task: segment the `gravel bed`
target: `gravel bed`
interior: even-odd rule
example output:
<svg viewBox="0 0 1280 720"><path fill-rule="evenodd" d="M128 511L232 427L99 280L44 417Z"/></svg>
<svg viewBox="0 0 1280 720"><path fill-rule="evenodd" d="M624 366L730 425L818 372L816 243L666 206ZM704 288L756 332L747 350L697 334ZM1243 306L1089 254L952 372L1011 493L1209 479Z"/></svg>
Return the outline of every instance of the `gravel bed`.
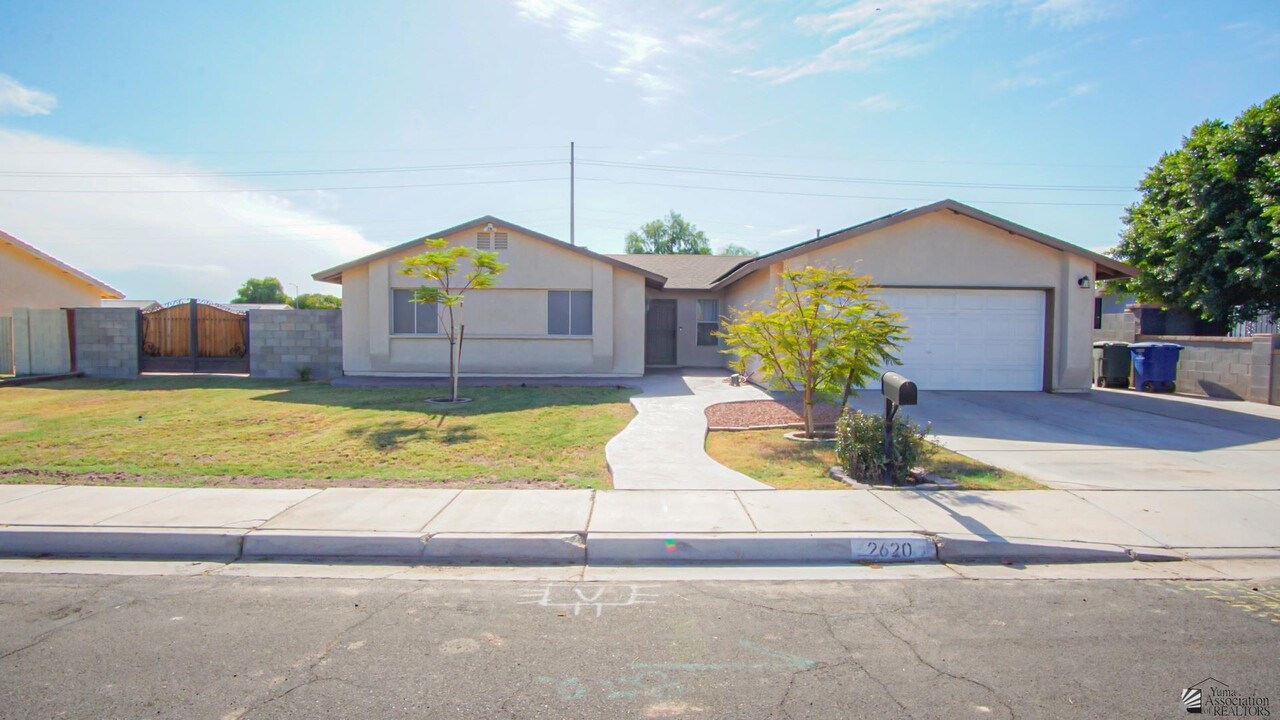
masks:
<svg viewBox="0 0 1280 720"><path fill-rule="evenodd" d="M803 426L802 403L798 400L754 400L722 403L709 406L705 411L710 429L732 428L737 429L782 426ZM828 404L815 405L814 416L815 423L821 425L834 424L839 414L838 407Z"/></svg>

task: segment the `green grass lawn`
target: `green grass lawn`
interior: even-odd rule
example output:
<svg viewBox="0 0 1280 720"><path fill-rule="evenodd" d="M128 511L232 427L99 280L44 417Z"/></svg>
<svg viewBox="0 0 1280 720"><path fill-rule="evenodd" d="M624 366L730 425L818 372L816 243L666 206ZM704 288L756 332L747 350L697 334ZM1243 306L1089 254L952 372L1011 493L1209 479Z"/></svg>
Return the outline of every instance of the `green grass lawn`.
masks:
<svg viewBox="0 0 1280 720"><path fill-rule="evenodd" d="M74 380L0 389L0 481L216 486L317 487L340 485L399 486L528 486L601 488L610 486L603 447L635 415L627 400L635 391L604 387L517 387L463 388L473 403L443 410L423 400L441 394L441 388L391 389L334 388L326 384L208 377L150 377L124 381Z"/></svg>
<svg viewBox="0 0 1280 720"><path fill-rule="evenodd" d="M850 489L845 483L830 478L827 473L836 462L833 444L804 443L787 440L783 436L786 430L769 429L746 431L718 431L707 434L706 451L717 462L778 489ZM962 489L986 490L1043 489L1042 485L1019 474L993 467L938 446L926 469L939 475L959 482Z"/></svg>

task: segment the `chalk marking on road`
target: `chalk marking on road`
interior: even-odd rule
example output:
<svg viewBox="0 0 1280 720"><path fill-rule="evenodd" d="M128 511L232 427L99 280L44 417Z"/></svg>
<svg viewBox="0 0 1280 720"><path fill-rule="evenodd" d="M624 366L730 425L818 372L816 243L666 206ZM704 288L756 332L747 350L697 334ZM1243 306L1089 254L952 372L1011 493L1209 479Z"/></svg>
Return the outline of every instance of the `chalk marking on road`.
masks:
<svg viewBox="0 0 1280 720"><path fill-rule="evenodd" d="M633 585L608 585L580 587L573 585L547 583L539 589L519 590L521 596L527 598L516 603L523 605L536 605L547 608L572 610L575 616L581 615L583 609L594 610L596 617L600 617L605 607L628 607L643 604L656 604L657 594L644 591L658 586Z"/></svg>
<svg viewBox="0 0 1280 720"><path fill-rule="evenodd" d="M1191 584L1189 588L1205 595L1206 598L1217 600L1274 623L1280 623L1280 590L1264 589L1257 583L1214 583L1209 585Z"/></svg>
<svg viewBox="0 0 1280 720"><path fill-rule="evenodd" d="M818 662L782 651L760 646L748 640L741 640L740 645L746 650L775 659L774 662L740 663L671 662L631 662L632 669L641 669L701 672L710 671L749 670L775 668L798 669L806 670L819 666Z"/></svg>

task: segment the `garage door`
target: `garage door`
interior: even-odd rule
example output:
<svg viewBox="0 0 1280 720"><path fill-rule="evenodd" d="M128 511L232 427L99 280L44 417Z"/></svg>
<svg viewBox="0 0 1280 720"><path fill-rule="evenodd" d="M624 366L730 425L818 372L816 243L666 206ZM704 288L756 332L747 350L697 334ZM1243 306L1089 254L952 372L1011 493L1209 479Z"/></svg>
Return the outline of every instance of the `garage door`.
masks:
<svg viewBox="0 0 1280 720"><path fill-rule="evenodd" d="M883 289L880 296L893 308L903 314L910 338L900 355L904 366L895 369L916 383L921 390L986 390L1039 391L1043 389L1043 373L1046 295L1043 291Z"/></svg>

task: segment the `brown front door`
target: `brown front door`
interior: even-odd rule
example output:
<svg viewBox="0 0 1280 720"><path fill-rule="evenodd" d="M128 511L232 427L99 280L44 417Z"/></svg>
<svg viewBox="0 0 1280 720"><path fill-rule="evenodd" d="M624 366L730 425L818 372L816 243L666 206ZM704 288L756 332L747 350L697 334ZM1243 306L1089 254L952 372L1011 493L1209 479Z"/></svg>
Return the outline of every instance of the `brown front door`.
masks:
<svg viewBox="0 0 1280 720"><path fill-rule="evenodd" d="M662 300L654 299L649 302L649 308L646 315L646 366L676 366L676 335L677 331L676 314L676 300L670 299Z"/></svg>

